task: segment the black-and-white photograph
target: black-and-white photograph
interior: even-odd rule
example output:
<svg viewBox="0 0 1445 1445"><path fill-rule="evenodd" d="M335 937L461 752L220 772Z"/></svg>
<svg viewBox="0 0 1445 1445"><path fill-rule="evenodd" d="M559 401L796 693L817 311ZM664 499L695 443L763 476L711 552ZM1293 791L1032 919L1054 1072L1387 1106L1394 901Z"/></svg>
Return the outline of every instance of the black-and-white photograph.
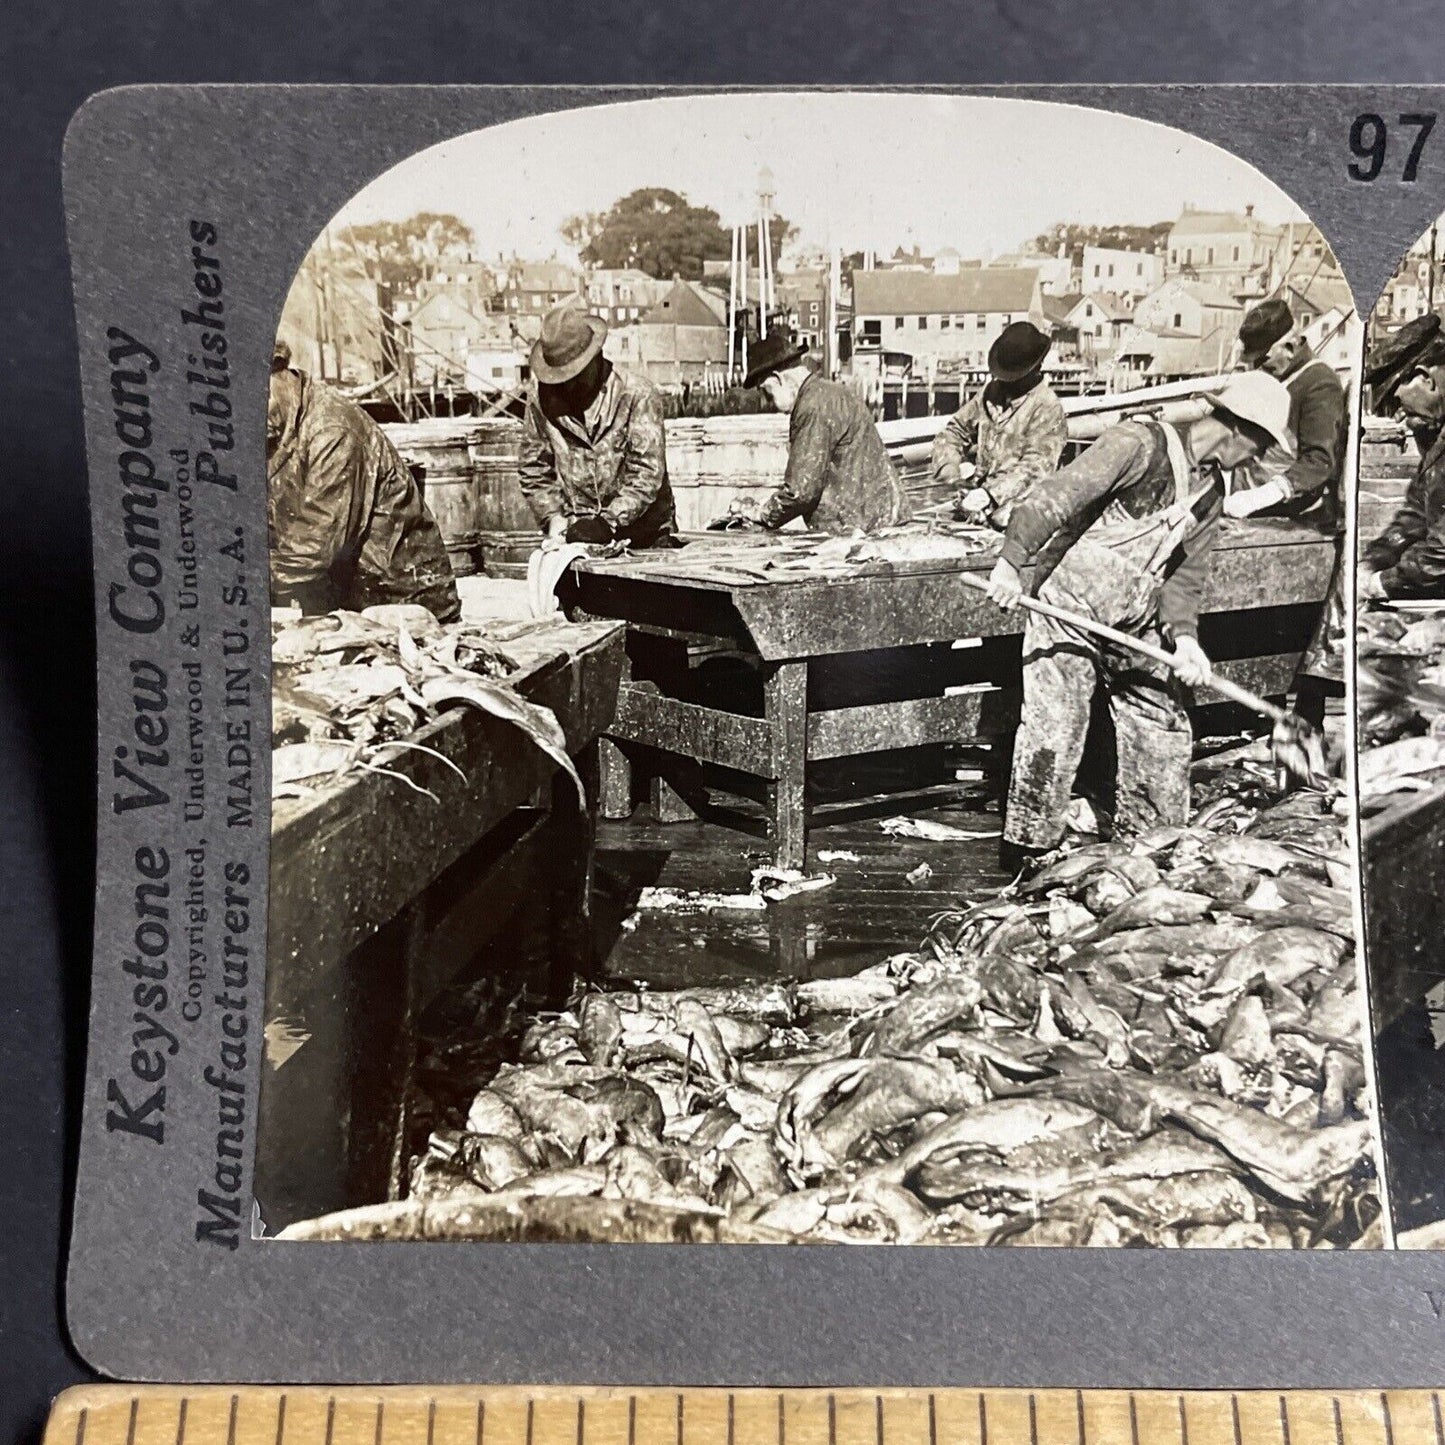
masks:
<svg viewBox="0 0 1445 1445"><path fill-rule="evenodd" d="M283 1240L864 1243L1378 1250L1416 1216L1385 1197L1358 897L1346 651L1356 616L1347 583L1364 330L1329 242L1282 189L1237 157L1170 127L1076 106L988 97L768 93L663 98L564 111L457 136L407 159L359 190L311 243L276 326L267 421L272 647L272 823L266 1018L253 1230ZM1362 487L1361 727L1405 764L1360 764L1368 798L1386 806L1445 758L1430 723L1439 635L1408 598L1439 549L1428 481L1445 394L1432 232L1374 318ZM1387 526L1382 488L1420 476Z"/></svg>
<svg viewBox="0 0 1445 1445"><path fill-rule="evenodd" d="M1445 970L1440 959L1441 916L1438 881L1445 836L1445 430L1445 249L1436 223L1408 249L1377 301L1367 329L1358 492L1356 675L1364 888L1384 1153L1398 1243L1405 1248L1445 1247Z"/></svg>

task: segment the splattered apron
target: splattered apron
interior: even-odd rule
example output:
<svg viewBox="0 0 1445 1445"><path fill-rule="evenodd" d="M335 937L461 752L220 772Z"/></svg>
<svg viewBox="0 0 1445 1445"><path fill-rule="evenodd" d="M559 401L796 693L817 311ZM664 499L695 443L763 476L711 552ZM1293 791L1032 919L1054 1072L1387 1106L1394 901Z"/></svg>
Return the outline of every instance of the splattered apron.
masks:
<svg viewBox="0 0 1445 1445"><path fill-rule="evenodd" d="M1044 617L1029 614L1023 640L1023 712L1016 741L1004 832L1005 840L1034 850L1056 846L1063 838L1065 812L1084 750L1095 689L1105 687L1115 732L1117 757L1116 835L1188 821L1192 733L1184 704L1185 690L1169 668ZM1161 422L1173 483L1172 504L1140 519L1129 515L1116 499L1070 548L1037 593L1041 599L1162 646L1158 615L1159 591L1178 547L1194 523L1193 507L1213 489L1213 484L1190 495L1190 467L1178 432Z"/></svg>

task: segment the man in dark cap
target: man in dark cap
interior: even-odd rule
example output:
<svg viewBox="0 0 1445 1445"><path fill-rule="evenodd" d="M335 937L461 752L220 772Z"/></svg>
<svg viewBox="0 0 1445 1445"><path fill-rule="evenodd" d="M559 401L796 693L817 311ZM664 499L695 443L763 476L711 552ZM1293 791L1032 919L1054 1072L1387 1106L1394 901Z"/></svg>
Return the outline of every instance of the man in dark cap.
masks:
<svg viewBox="0 0 1445 1445"><path fill-rule="evenodd" d="M859 530L870 532L907 520L908 510L899 477L886 452L871 415L856 392L842 384L821 377L805 364L807 349L781 332L764 337L753 349L744 386L761 388L778 411L790 414L788 463L782 484L753 517L735 507L733 517L775 530L798 516L812 529L843 535Z"/></svg>
<svg viewBox="0 0 1445 1445"><path fill-rule="evenodd" d="M353 402L291 366L290 347L278 342L273 353L267 416L268 502L272 601L275 606L297 605L307 614L391 603L413 603L425 606L444 622L456 619L461 606L441 534L410 471L380 428Z"/></svg>
<svg viewBox="0 0 1445 1445"><path fill-rule="evenodd" d="M1054 474L1068 436L1063 406L1043 377L1042 367L1051 345L1050 337L1025 320L1008 325L989 349L990 382L952 417L936 439L931 456L934 478L955 488L955 516L1005 529L1014 504L1041 478Z"/></svg>
<svg viewBox="0 0 1445 1445"><path fill-rule="evenodd" d="M616 367L601 354L607 331L606 322L569 304L548 312L530 357L533 391L526 410L519 463L519 483L544 534L543 546L625 540L635 548L673 545L676 529L674 498L668 479L661 393L648 379Z"/></svg>
<svg viewBox="0 0 1445 1445"><path fill-rule="evenodd" d="M1336 535L1337 551L1328 593L1310 641L1304 653L1296 683L1296 711L1318 725L1323 719L1328 695L1343 696L1343 656L1345 629L1343 506L1340 490L1349 430L1348 401L1345 388L1332 368L1314 355L1285 300L1276 298L1261 303L1246 314L1239 333L1241 363L1264 371L1285 383L1290 395L1289 427L1297 442L1294 458L1274 449L1234 474L1223 508L1228 517L1296 516Z"/></svg>
<svg viewBox="0 0 1445 1445"><path fill-rule="evenodd" d="M1271 299L1247 312L1239 333L1241 362L1248 368L1259 368L1285 383L1291 398L1289 425L1297 444L1294 458L1278 453L1267 454L1253 470L1241 473L1224 504L1225 515L1239 518L1257 514L1301 516L1307 514L1332 531L1342 515L1339 491L1348 436L1348 405L1344 387L1330 365L1316 358L1284 299ZM1247 475L1254 485L1238 486Z"/></svg>
<svg viewBox="0 0 1445 1445"><path fill-rule="evenodd" d="M1414 431L1422 453L1420 465L1393 520L1363 553L1357 578L1360 597L1371 599L1445 598L1445 365L1417 368L1398 387L1393 396L1405 423Z"/></svg>

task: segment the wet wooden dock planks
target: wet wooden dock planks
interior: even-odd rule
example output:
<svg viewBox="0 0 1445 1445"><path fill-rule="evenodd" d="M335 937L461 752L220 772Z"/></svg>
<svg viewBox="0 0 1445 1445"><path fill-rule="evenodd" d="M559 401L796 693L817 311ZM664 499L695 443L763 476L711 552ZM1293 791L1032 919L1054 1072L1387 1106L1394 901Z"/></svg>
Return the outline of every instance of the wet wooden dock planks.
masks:
<svg viewBox="0 0 1445 1445"><path fill-rule="evenodd" d="M1022 614L1005 614L959 580L960 572L986 573L995 558L997 537L917 531L868 540L857 559L845 557L846 543L805 534L690 534L683 548L581 563L576 573L576 600L585 615L619 618L628 624L632 672L623 687L612 741L648 750L663 784L654 799L665 810L676 787L668 775L703 765L761 779L766 787L774 858L780 866L806 868L808 860L806 789L811 765L824 759L980 737L991 692L1016 687ZM1210 602L1200 633L1221 674L1266 694L1287 690L1327 589L1334 561L1334 540L1291 520L1224 522L1212 559ZM818 664L860 654L947 646L962 638L979 642L976 658L914 655L922 674L911 696L820 701ZM699 696L693 675L699 665L724 654L748 664L760 685L760 699L740 685L738 699ZM603 796L621 813L631 799L625 753L605 749Z"/></svg>
<svg viewBox="0 0 1445 1445"><path fill-rule="evenodd" d="M401 753L386 763L435 795L429 798L392 777L352 774L302 800L280 800L273 808L264 1080L256 1192L269 1228L322 1211L386 1197L397 1183L417 1014L496 932L521 918L547 931L540 957L564 985L590 962L589 894L595 814L597 737L612 718L624 661L623 631L617 624L595 622L533 630L504 644L524 665L511 681L522 696L553 709L589 789L594 806L579 812L573 783L516 727L473 709L451 711L416 736L459 767L466 779L424 753Z"/></svg>

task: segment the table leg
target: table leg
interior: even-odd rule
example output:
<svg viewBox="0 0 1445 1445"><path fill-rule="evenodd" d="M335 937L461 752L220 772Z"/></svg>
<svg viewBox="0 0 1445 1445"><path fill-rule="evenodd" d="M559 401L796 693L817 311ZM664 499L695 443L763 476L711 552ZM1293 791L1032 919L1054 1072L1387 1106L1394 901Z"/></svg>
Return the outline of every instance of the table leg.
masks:
<svg viewBox="0 0 1445 1445"><path fill-rule="evenodd" d="M610 739L603 736L599 741L600 787L600 810L603 817L610 819L624 819L630 816L632 809L632 768L630 760L621 747Z"/></svg>
<svg viewBox="0 0 1445 1445"><path fill-rule="evenodd" d="M769 790L770 834L775 848L775 863L780 867L806 869L806 806L805 801L807 698L807 662L780 663L765 677L765 716L771 729L773 755Z"/></svg>
<svg viewBox="0 0 1445 1445"><path fill-rule="evenodd" d="M548 831L552 836L553 883L550 904L550 976L547 983L548 998L559 1002L571 992L575 978L591 979L596 963L591 911L596 829L596 804L598 784L598 749L589 745L574 757L589 799L588 808L579 810L569 778L554 778Z"/></svg>

